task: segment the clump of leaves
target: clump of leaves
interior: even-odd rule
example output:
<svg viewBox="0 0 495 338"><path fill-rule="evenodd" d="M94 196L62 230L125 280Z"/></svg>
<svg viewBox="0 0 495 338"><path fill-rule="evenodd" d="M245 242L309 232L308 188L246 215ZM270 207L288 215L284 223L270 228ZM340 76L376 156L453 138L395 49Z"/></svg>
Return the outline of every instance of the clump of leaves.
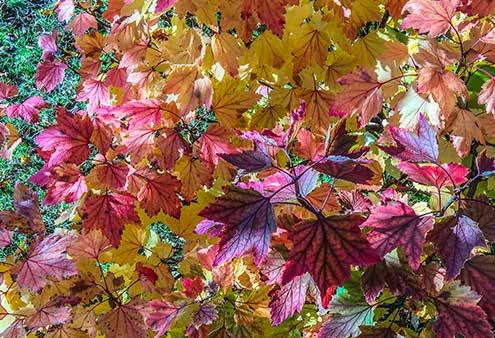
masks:
<svg viewBox="0 0 495 338"><path fill-rule="evenodd" d="M42 112L52 108L57 118L33 139L44 165L29 181L43 189L41 205L71 204L59 219L67 226L48 230L42 219L37 194L21 183L15 185L12 210L0 212L2 257L4 336L45 335L126 337L167 336L225 335L239 337L316 336L320 337L387 336L493 337L495 279L493 245L495 241L493 193L495 162L493 155L495 81L491 73L495 47L494 6L488 2L435 0L373 1L184 1L97 2L58 0L53 9L74 40L75 53L60 47L60 34L46 31L38 38L42 54L33 79L38 90L51 93L65 82L69 71L79 73L78 93L69 99L82 105L61 106L35 95L17 103L18 88L8 81L0 85L5 114L37 126ZM2 155L7 159L18 145L19 129L8 123L2 125Z"/></svg>

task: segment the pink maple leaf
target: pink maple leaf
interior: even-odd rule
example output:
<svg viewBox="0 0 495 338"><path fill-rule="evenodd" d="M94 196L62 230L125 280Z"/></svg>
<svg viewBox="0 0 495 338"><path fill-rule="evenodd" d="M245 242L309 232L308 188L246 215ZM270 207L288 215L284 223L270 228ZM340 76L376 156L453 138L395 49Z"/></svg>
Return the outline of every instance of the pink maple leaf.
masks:
<svg viewBox="0 0 495 338"><path fill-rule="evenodd" d="M22 103L18 104L14 104L6 108L7 116L11 118L16 117L20 117L29 122L37 122L39 110L48 106L41 96L34 96L29 98Z"/></svg>
<svg viewBox="0 0 495 338"><path fill-rule="evenodd" d="M47 283L47 278L49 277L54 280L59 281L66 277L74 275L77 271L72 261L68 259L66 251L73 239L73 236L64 236L53 234L43 239L42 241L33 243L25 259L15 268L14 272L17 276L17 283L22 288L26 288L35 293L44 287Z"/></svg>

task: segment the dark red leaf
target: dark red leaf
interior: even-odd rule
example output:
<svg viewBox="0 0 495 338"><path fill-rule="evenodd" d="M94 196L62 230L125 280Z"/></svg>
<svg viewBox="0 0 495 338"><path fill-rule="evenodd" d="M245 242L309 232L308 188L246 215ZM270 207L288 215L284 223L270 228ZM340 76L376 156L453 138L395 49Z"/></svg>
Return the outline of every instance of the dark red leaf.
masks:
<svg viewBox="0 0 495 338"><path fill-rule="evenodd" d="M199 215L208 219L225 224L219 245L219 250L214 262L216 266L237 257L239 257L250 251L254 254L256 263L259 264L264 258L267 255L270 243L271 235L276 229L274 211L269 198L263 196L256 191L249 189L242 189L232 186L226 188L224 195L216 198L214 202L200 212Z"/></svg>
<svg viewBox="0 0 495 338"><path fill-rule="evenodd" d="M395 202L391 201L387 205L374 208L370 216L362 226L365 227L371 227L372 231L368 234L368 239L379 255L383 256L396 248L400 246L404 249L410 265L415 271L419 268L420 258L422 252L426 234L433 226L433 218L429 216L419 217L412 208L401 202Z"/></svg>
<svg viewBox="0 0 495 338"><path fill-rule="evenodd" d="M366 184L374 177L374 173L367 165L373 162L363 159L354 159L344 156L328 156L323 160L317 161L317 165L314 165L314 169L317 170L334 178L350 181L356 183Z"/></svg>
<svg viewBox="0 0 495 338"><path fill-rule="evenodd" d="M117 193L107 193L103 195L93 195L86 200L83 207L83 218L82 227L88 230L93 229L100 229L105 236L109 239L113 246L117 247L119 245L123 228L125 224L139 223L139 218L134 208L135 199L131 194Z"/></svg>
<svg viewBox="0 0 495 338"><path fill-rule="evenodd" d="M228 162L235 166L248 172L254 172L262 170L268 168L272 165L272 159L268 155L263 152L255 150L248 150L240 153L224 154L219 154L219 156Z"/></svg>
<svg viewBox="0 0 495 338"><path fill-rule="evenodd" d="M335 288L343 284L350 276L350 265L368 266L381 260L359 228L364 220L361 216L350 215L348 216L332 216L325 218L321 217L314 221L304 221L296 225L290 233L289 237L294 246L290 252L285 267L282 280L283 283L288 283L296 277L309 272L315 281L321 292L324 306L328 305L329 294L333 294Z"/></svg>
<svg viewBox="0 0 495 338"><path fill-rule="evenodd" d="M397 256L390 254L384 257L384 261L366 269L361 278L363 291L367 302L373 303L385 287L386 285L394 295L412 295L416 294L419 287L418 284L417 278L410 270L402 265Z"/></svg>
<svg viewBox="0 0 495 338"><path fill-rule="evenodd" d="M428 234L428 239L437 245L437 251L446 266L446 279L450 280L457 276L462 268L465 262L469 257L472 251L475 246L485 246L485 241L483 235L476 222L467 216L463 215L450 218L442 222L436 223L434 229Z"/></svg>
<svg viewBox="0 0 495 338"><path fill-rule="evenodd" d="M495 256L475 256L466 262L461 273L461 278L464 283L470 285L472 289L482 296L479 304L487 314L490 320L494 320L495 316Z"/></svg>
<svg viewBox="0 0 495 338"><path fill-rule="evenodd" d="M461 212L472 219L477 222L482 232L486 238L490 241L495 242L495 205L492 204L486 196L482 195L474 199L463 199L461 203Z"/></svg>

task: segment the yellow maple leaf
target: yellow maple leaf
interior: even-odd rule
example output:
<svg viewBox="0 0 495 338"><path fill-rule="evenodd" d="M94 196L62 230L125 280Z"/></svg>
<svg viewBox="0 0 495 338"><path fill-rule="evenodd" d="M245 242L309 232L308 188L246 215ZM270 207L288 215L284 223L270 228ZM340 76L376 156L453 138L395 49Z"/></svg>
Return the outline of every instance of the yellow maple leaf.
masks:
<svg viewBox="0 0 495 338"><path fill-rule="evenodd" d="M248 88L244 82L240 82L227 75L220 81L215 81L213 84L214 95L213 93L212 109L220 124L221 124L227 127L235 127L240 125L240 115L247 110L252 107L259 97L253 90Z"/></svg>

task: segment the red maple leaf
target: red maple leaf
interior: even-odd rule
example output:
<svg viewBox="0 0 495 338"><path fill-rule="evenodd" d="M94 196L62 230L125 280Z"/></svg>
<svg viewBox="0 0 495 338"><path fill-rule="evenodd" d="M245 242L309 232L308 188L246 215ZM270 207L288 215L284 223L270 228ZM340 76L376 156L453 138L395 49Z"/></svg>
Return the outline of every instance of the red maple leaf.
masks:
<svg viewBox="0 0 495 338"><path fill-rule="evenodd" d="M304 221L294 226L290 233L289 237L294 246L289 254L281 282L286 283L308 271L315 281L321 292L324 306L328 305L331 296L337 287L343 284L350 276L350 265L368 266L377 262L381 259L373 249L363 233L359 230L359 225L364 221L363 217L353 215L341 216L320 217L314 221Z"/></svg>
<svg viewBox="0 0 495 338"><path fill-rule="evenodd" d="M413 163L402 162L397 166L401 171L408 175L410 179L418 183L426 185L431 185L436 187L439 189L446 186L454 186L460 185L467 181L468 169L462 165L455 163L444 164L440 166L436 165L427 165L421 166L417 164Z"/></svg>
<svg viewBox="0 0 495 338"><path fill-rule="evenodd" d="M334 109L342 110L349 114L359 111L359 122L360 128L364 126L375 116L381 111L383 102L383 94L381 88L381 83L376 79L376 75L374 72L370 74L366 69L359 69L358 71L344 76L339 79L339 84L343 85L344 87L343 91L337 96Z"/></svg>
<svg viewBox="0 0 495 338"><path fill-rule="evenodd" d="M47 186L47 193L43 202L46 204L56 204L64 201L67 203L72 203L80 199L83 194L87 192L87 187L84 176L76 165L68 163L70 164L65 164L55 167L51 170L52 175L50 177L51 181Z"/></svg>
<svg viewBox="0 0 495 338"><path fill-rule="evenodd" d="M87 107L89 112L93 112L99 107L104 107L110 105L110 95L108 86L102 81L97 80L92 78L87 78L83 83L83 88L79 93L77 97L77 101L83 101L87 102Z"/></svg>
<svg viewBox="0 0 495 338"><path fill-rule="evenodd" d="M157 332L155 337L161 337L171 326L173 322L179 314L180 309L168 302L159 300L151 300L147 305L144 311L146 319L146 324L152 329Z"/></svg>
<svg viewBox="0 0 495 338"><path fill-rule="evenodd" d="M83 217L82 227L87 230L96 229L100 229L105 236L109 239L113 246L117 247L119 245L124 224L139 223L139 218L134 208L135 199L132 195L125 193L107 193L102 195L94 195L88 198L85 202L82 209Z"/></svg>
<svg viewBox="0 0 495 338"><path fill-rule="evenodd" d="M47 60L38 65L37 71L35 75L36 85L38 90L44 90L47 92L54 90L57 85L62 82L65 76L65 70L68 66L57 60L51 61Z"/></svg>
<svg viewBox="0 0 495 338"><path fill-rule="evenodd" d="M178 111L174 105L168 105L157 99L148 99L146 100L134 100L112 109L113 113L120 117L124 117L129 119L129 128L133 129L137 127L148 125L155 126L161 124L164 120L165 115L167 112L178 119Z"/></svg>
<svg viewBox="0 0 495 338"><path fill-rule="evenodd" d="M137 198L140 202L141 207L143 207L148 215L152 217L158 214L162 209L163 212L176 218L180 218L181 203L177 195L177 194L180 189L180 183L176 178L169 174L156 174L152 172L140 172L132 174L143 184L137 195Z"/></svg>
<svg viewBox="0 0 495 338"><path fill-rule="evenodd" d="M420 258L425 240L425 235L433 226L433 218L429 216L419 217L412 208L401 202L391 202L386 205L374 208L369 218L362 225L362 227L371 227L372 230L367 237L379 255L383 256L399 246L403 247L407 256L410 266L415 270L419 269Z"/></svg>
<svg viewBox="0 0 495 338"><path fill-rule="evenodd" d="M270 308L271 321L272 325L278 325L294 314L300 312L305 304L307 291L311 283L313 283L311 276L307 273L296 277L287 283L276 288L270 292L271 299L269 304Z"/></svg>
<svg viewBox="0 0 495 338"><path fill-rule="evenodd" d="M72 115L63 110L59 109L57 116L57 124L46 129L35 138L35 142L40 146L41 150L51 153L48 163L49 167L59 164L65 161L73 163L79 164L88 158L90 152L89 148L90 140L93 129L92 123L86 115L81 116L76 114Z"/></svg>
<svg viewBox="0 0 495 338"><path fill-rule="evenodd" d="M236 150L230 143L228 139L231 133L227 129L223 127L218 124L211 124L205 134L202 135L198 140L198 146L200 153L200 157L206 162L212 163L216 165L218 162L219 154L232 153Z"/></svg>
<svg viewBox="0 0 495 338"><path fill-rule="evenodd" d="M82 37L90 28L97 29L98 25L97 19L92 15L85 12L81 12L76 16L74 18L67 26L77 37Z"/></svg>
<svg viewBox="0 0 495 338"><path fill-rule="evenodd" d="M124 161L110 160L100 154L96 155L94 160L95 166L93 169L97 176L99 180L107 185L111 188L118 189L124 188L129 172L129 167Z"/></svg>
<svg viewBox="0 0 495 338"><path fill-rule="evenodd" d="M458 280L450 285L444 287L445 291L435 298L435 305L437 309L437 319L433 326L434 331L437 337L444 338L450 338L456 336L457 332L465 337L494 337L492 326L487 319L485 314L481 307L477 305L479 300L479 296L471 291L468 287L458 285Z"/></svg>
<svg viewBox="0 0 495 338"><path fill-rule="evenodd" d="M4 99L16 96L18 94L17 87L14 85L10 85L6 83L2 82L0 82L0 100L4 100Z"/></svg>

